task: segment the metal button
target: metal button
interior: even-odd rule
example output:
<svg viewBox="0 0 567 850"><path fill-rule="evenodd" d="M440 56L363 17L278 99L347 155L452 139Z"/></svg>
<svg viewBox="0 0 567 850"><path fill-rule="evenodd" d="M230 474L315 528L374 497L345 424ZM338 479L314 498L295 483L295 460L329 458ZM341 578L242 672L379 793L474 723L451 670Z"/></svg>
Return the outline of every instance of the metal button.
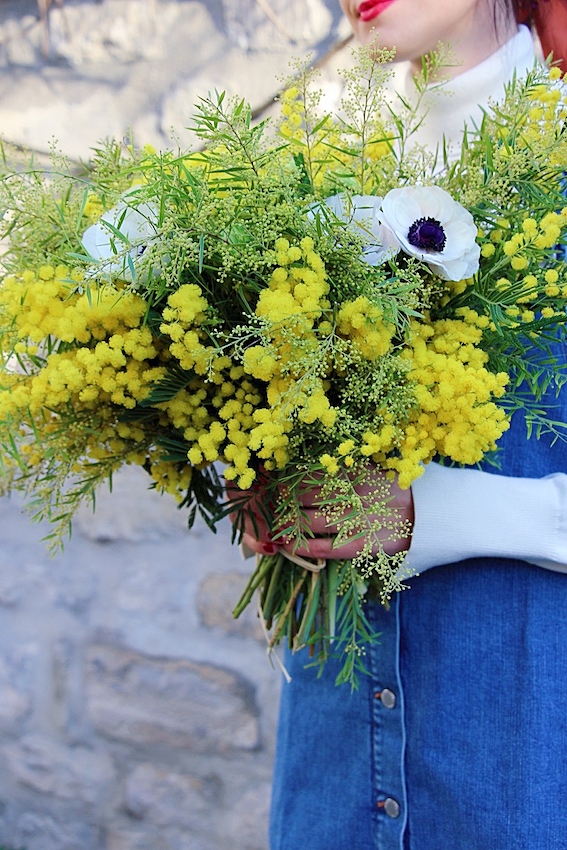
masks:
<svg viewBox="0 0 567 850"><path fill-rule="evenodd" d="M381 690L380 698L382 703L386 709L393 709L396 704L396 697L395 693L388 689Z"/></svg>
<svg viewBox="0 0 567 850"><path fill-rule="evenodd" d="M377 699L381 700L385 708L389 709L393 709L396 704L396 697L395 693L388 689L382 689L384 690L375 693L374 696Z"/></svg>
<svg viewBox="0 0 567 850"><path fill-rule="evenodd" d="M400 805L395 799L391 798L387 798L384 802L383 807L385 812L390 818L395 819L399 817L400 813Z"/></svg>

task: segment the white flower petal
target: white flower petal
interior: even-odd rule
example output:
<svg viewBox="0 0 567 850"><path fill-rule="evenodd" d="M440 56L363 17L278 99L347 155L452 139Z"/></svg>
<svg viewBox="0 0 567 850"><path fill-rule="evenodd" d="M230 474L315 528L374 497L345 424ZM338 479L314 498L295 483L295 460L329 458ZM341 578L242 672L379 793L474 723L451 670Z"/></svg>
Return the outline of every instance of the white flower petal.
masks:
<svg viewBox="0 0 567 850"><path fill-rule="evenodd" d="M416 257L426 263L433 272L444 279L459 280L472 276L478 269L480 249L476 242L477 229L471 213L452 198L449 193L437 186L417 186L391 190L383 199L378 217L383 227L391 230L405 254ZM438 222L445 236L445 244L441 250L425 249L410 243L408 238L411 227L420 220L429 218Z"/></svg>
<svg viewBox="0 0 567 850"><path fill-rule="evenodd" d="M82 244L89 256L95 259L99 259L99 241L101 228L96 224L88 228L83 235L82 240Z"/></svg>
<svg viewBox="0 0 567 850"><path fill-rule="evenodd" d="M82 237L82 244L90 256L99 263L99 266L104 273L130 280L132 276L131 263L135 265L146 249L157 237L157 227L158 211L155 205L143 202L137 205L128 199L128 195L134 196L131 189L116 206L104 213L99 221L87 229Z"/></svg>
<svg viewBox="0 0 567 850"><path fill-rule="evenodd" d="M364 244L362 258L368 265L377 266L399 251L400 246L392 229L383 225L380 219L379 214L382 198L374 196L359 195L349 196L338 194L325 199L325 204L337 218L351 225L351 229ZM322 205L317 205L308 213L312 216Z"/></svg>

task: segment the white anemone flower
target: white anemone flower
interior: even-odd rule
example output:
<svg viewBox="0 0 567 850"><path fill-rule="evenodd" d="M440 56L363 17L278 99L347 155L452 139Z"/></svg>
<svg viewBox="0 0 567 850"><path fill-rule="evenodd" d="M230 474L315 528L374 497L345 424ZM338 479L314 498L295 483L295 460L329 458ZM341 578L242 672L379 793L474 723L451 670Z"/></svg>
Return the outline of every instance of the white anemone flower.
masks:
<svg viewBox="0 0 567 850"><path fill-rule="evenodd" d="M98 266L92 270L94 274L100 270L113 277L117 277L131 282L136 273L136 267L147 248L157 237L158 210L154 204L142 202L136 203L134 191L130 190L117 205L103 214L99 221L87 229L82 237L82 243L89 256L98 262Z"/></svg>
<svg viewBox="0 0 567 850"><path fill-rule="evenodd" d="M383 199L378 216L383 227L389 229L398 242L403 252L416 257L428 265L432 272L444 279L458 281L471 277L479 268L480 247L476 242L477 228L470 212L452 198L450 194L438 186L416 186L390 190Z"/></svg>
<svg viewBox="0 0 567 850"><path fill-rule="evenodd" d="M375 266L380 264L389 257L397 253L400 247L399 243L388 228L383 227L378 217L382 198L374 196L359 195L349 196L338 194L325 199L325 204L337 218L351 225L351 230L363 241L363 260L370 265Z"/></svg>

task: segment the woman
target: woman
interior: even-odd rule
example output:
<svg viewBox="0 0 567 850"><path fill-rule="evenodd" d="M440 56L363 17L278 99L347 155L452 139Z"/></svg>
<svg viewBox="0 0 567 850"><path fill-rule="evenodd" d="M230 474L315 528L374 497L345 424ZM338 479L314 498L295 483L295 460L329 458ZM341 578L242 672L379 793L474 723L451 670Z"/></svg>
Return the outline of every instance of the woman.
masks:
<svg viewBox="0 0 567 850"><path fill-rule="evenodd" d="M320 679L301 653L289 659L292 682L284 685L273 795L271 850L480 850L567 850L567 709L567 550L567 445L544 438L528 440L525 423L517 413L502 440L500 472L450 469L431 464L409 492L395 491L398 506L414 524L407 562L421 574L411 581L412 589L393 599L389 610L371 604L368 616L382 637L366 658L372 675L362 678L357 693L333 686L336 671L329 663ZM465 120L475 120L491 98L502 98L505 82L534 65L531 34L517 23L526 11L516 4L484 0L340 0L359 41L368 42L376 28L381 46L395 46L401 65L396 81L404 96L412 96L412 73L421 67L421 59L441 41L449 43L459 63L445 70L453 97L433 99L418 141L436 147L446 135L458 144ZM547 25L544 51L558 46L548 40L558 34L545 15L564 8L545 0L527 9ZM333 541L328 531L317 527L318 536L302 554L322 557L331 551ZM567 392L557 398L551 390L546 401L556 418L567 422ZM256 551L269 552L274 544L256 540L250 528L244 539ZM355 542L333 550L334 557L351 557L359 544ZM410 540L395 541L393 549L406 550Z"/></svg>

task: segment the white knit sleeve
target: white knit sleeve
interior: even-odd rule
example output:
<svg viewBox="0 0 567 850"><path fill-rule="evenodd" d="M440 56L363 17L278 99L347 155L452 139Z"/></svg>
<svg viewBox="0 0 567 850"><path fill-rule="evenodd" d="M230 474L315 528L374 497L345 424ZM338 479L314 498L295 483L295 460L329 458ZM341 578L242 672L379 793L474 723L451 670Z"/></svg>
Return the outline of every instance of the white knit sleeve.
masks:
<svg viewBox="0 0 567 850"><path fill-rule="evenodd" d="M415 525L406 564L413 572L421 573L433 566L447 564L474 557L495 557L520 559L554 571L567 572L567 474L559 473L538 479L508 477L481 471L444 467L431 462L422 475L412 486L415 509Z"/></svg>

